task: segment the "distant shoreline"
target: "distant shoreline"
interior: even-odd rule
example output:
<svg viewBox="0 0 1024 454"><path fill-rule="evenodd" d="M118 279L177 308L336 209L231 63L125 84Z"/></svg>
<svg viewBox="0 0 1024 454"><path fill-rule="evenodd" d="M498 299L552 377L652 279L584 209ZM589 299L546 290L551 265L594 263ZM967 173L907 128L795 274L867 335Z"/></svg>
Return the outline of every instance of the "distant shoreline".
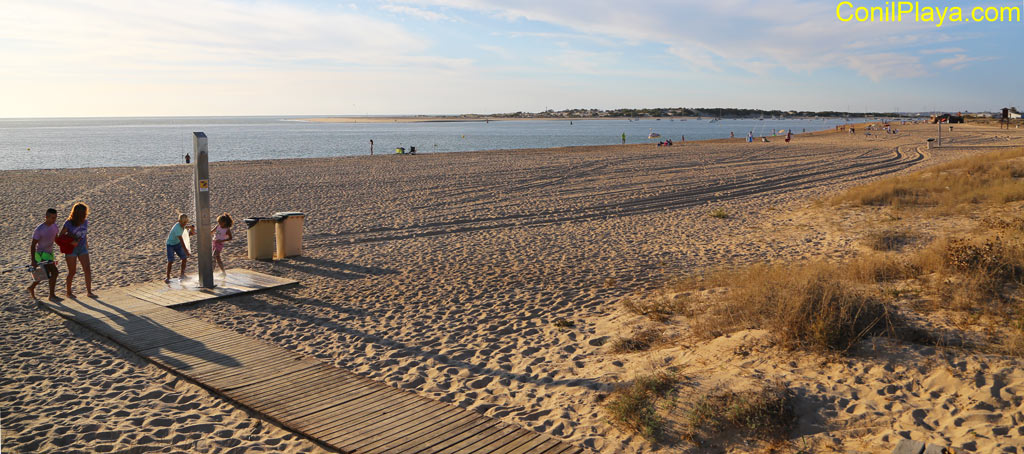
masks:
<svg viewBox="0 0 1024 454"><path fill-rule="evenodd" d="M533 118L511 117L476 117L454 116L394 116L392 117L320 117L292 119L292 121L298 121L314 123L432 123L455 122L526 121L558 121L591 120L616 120L629 119L625 117L570 118Z"/></svg>
<svg viewBox="0 0 1024 454"><path fill-rule="evenodd" d="M659 147L656 142L643 143L588 145L574 145L558 147L537 147L486 149L459 151L446 151L434 152L423 150L421 155L475 154L477 153L560 152L601 151L608 150L634 150ZM217 160L209 161L213 165L236 164L247 164L273 162L282 163L316 160L355 159L375 158L367 154L354 155L294 157L257 159ZM157 164L46 168L6 169L0 169L0 175L28 172L56 172L78 170L120 169L169 167L185 166L181 163ZM682 142L676 142L673 146L681 149L685 146L692 147L701 145L724 144L744 144L748 138L744 135L731 138L695 139ZM798 133L794 132L793 137L805 137L838 134L847 132L833 129L820 130ZM756 135L755 138L767 137L773 140L785 137L769 135ZM869 123L850 123L853 127L862 128ZM377 157L394 155L387 151L376 155Z"/></svg>
<svg viewBox="0 0 1024 454"><path fill-rule="evenodd" d="M371 117L323 117L293 118L287 120L314 123L432 123L455 122L479 122L524 121L592 121L629 120L634 117L584 117L562 118L540 117L495 117L483 116L479 117L455 116L405 116ZM702 121L713 117L683 117L673 116L671 117L639 117L644 120L667 120ZM788 117L784 120L809 120L823 117ZM757 120L757 118L723 118L727 120Z"/></svg>

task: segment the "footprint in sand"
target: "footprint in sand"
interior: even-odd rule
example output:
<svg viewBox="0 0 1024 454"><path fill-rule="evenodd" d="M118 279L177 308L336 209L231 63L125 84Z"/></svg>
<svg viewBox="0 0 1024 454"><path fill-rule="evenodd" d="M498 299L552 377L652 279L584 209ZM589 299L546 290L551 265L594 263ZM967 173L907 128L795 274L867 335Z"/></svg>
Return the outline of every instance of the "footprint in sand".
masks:
<svg viewBox="0 0 1024 454"><path fill-rule="evenodd" d="M169 427L175 422L169 418L156 418L149 421L148 425L156 427Z"/></svg>
<svg viewBox="0 0 1024 454"><path fill-rule="evenodd" d="M880 395L895 394L899 388L896 385L890 384L876 391L878 395Z"/></svg>
<svg viewBox="0 0 1024 454"><path fill-rule="evenodd" d="M425 383L425 379L420 376L416 376L412 381L401 383L400 387L404 389L413 389L417 388Z"/></svg>
<svg viewBox="0 0 1024 454"><path fill-rule="evenodd" d="M493 381L493 377L486 376L470 382L467 385L471 388L476 389L481 389L487 386Z"/></svg>

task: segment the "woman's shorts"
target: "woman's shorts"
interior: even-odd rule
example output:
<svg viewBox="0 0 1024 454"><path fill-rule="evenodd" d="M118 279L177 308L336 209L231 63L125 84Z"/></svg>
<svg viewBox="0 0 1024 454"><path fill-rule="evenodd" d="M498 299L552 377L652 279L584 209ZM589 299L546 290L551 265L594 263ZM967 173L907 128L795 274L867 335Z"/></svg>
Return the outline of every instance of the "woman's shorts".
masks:
<svg viewBox="0 0 1024 454"><path fill-rule="evenodd" d="M73 257L85 255L89 254L87 247L87 241L80 241L71 253L64 255L67 257Z"/></svg>
<svg viewBox="0 0 1024 454"><path fill-rule="evenodd" d="M185 261L186 257L184 246L180 243L176 245L166 245L167 257L168 264L175 261L175 254L181 259Z"/></svg>

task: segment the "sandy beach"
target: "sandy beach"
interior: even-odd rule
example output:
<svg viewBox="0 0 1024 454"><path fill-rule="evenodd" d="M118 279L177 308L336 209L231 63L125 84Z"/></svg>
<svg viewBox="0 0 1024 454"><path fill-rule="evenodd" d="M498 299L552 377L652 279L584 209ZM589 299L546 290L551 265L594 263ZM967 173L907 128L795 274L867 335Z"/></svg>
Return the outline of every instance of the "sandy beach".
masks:
<svg viewBox="0 0 1024 454"><path fill-rule="evenodd" d="M958 124L942 149L924 149L935 125L906 125L896 134L798 134L791 144L776 136L768 143L694 142L668 147L642 145L219 163L210 165L213 213L230 212L236 220L281 211L306 212L305 256L273 262L248 261L244 223L235 224L236 239L225 249L225 265L298 279L300 286L180 309L209 321L391 385L556 437L600 453L673 452L611 426L601 403L620 384L667 364L699 364L738 375L757 369L763 377L789 379L801 387L798 435L828 442L838 452L890 452L898 439L942 430L958 440L977 435L978 452L1024 451L1024 380L1019 361L871 339L863 348L890 352L899 359L823 363L806 354L782 361L773 353L752 348L747 360L737 360L733 352L757 343L759 332L634 354L612 354L605 343L630 331L638 319L617 304L624 297L657 288L668 279L724 265L809 258L840 258L853 254L855 239L800 213L818 199L873 179L942 163L992 147L1024 146L1024 131ZM182 380L36 306L24 291L28 278L20 271L0 275L3 325L0 358L0 405L4 446L13 452L321 452L320 446ZM3 268L25 264L32 232L46 208L55 207L62 219L77 200L91 205L89 240L96 288L103 290L162 278L165 237L178 211L190 211L191 167L175 166L1 172ZM971 411L948 411L925 430L912 408L947 404ZM708 216L718 208L730 214L726 220ZM85 294L80 276L75 289Z"/></svg>

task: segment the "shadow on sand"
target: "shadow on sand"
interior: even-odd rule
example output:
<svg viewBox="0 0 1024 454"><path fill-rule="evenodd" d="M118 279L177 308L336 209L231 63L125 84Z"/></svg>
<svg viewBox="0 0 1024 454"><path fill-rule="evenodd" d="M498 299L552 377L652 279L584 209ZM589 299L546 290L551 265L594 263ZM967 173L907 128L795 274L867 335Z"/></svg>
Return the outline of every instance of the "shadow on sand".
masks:
<svg viewBox="0 0 1024 454"><path fill-rule="evenodd" d="M328 259L303 256L296 256L284 260L280 260L274 263L274 267L280 267L306 274L324 277L339 280L351 280L364 278L368 276L376 276L395 275L400 273L394 270L350 264Z"/></svg>
<svg viewBox="0 0 1024 454"><path fill-rule="evenodd" d="M68 314L70 318L103 336L108 337L128 349L142 356L157 359L171 367L184 371L192 369L188 364L165 353L174 353L178 356L187 355L225 367L238 367L241 363L229 355L224 354L208 347L206 343L196 340L144 315L129 312L101 297L95 298L72 299L77 303L102 316L98 317L60 302L45 302L49 305L59 306L58 311Z"/></svg>
<svg viewBox="0 0 1024 454"><path fill-rule="evenodd" d="M287 304L267 305L255 305L243 298L234 298L223 301L249 312L261 312L293 320L324 330L329 330L345 336L357 337L367 342L392 350L388 357L390 359L413 357L423 360L429 359L442 364L467 370L476 375L484 376L499 380L511 380L536 385L578 387L599 391L607 389L607 385L596 379L584 378L555 380L551 378L512 372L507 370L490 368L484 365L470 362L465 357L455 357L444 355L440 350L410 345L347 326L343 320L315 316L296 309L305 306L314 306L327 308L347 314L345 318L370 316L364 310L341 307L323 302L317 299L296 297L279 291L269 293L273 298L283 300ZM330 355L313 355L322 360L335 360Z"/></svg>

